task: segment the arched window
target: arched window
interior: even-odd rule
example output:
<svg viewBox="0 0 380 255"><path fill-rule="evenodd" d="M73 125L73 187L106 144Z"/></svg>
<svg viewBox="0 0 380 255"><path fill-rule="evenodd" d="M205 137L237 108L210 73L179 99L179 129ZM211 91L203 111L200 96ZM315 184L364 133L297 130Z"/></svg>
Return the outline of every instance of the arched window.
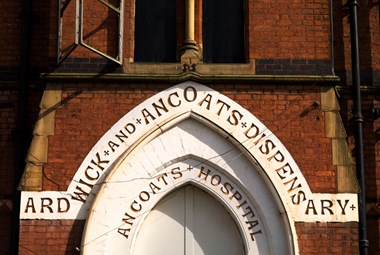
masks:
<svg viewBox="0 0 380 255"><path fill-rule="evenodd" d="M177 9L176 0L136 0L135 29L135 52L134 56L135 62L176 62L177 53L176 42L177 32L176 34L177 22L176 17Z"/></svg>
<svg viewBox="0 0 380 255"><path fill-rule="evenodd" d="M192 0L164 0L160 1L152 0L135 0L136 9L135 20L135 45L134 62L175 62L179 61L179 47L177 47L177 41L190 38L178 38L191 26L194 31L196 21L192 20L192 24L184 22L183 16L191 16L191 12L198 12L197 16L192 13L192 16L199 17L202 24L202 31L195 31L197 38L191 38L197 45L202 45L203 57L199 62L210 63L245 63L244 32L244 0L203 0L195 1L195 8L190 8L184 2Z"/></svg>
<svg viewBox="0 0 380 255"><path fill-rule="evenodd" d="M238 0L203 0L203 17L202 21L203 41L203 62L208 63L245 63L244 48L244 1Z"/></svg>

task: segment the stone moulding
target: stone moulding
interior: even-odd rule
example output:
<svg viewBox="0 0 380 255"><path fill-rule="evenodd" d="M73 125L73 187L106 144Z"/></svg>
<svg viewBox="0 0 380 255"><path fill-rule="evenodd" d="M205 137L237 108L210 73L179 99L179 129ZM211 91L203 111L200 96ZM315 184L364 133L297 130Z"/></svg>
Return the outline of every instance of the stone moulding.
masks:
<svg viewBox="0 0 380 255"><path fill-rule="evenodd" d="M57 84L48 84L43 94L40 105L40 110L36 124L33 131L33 138L25 160L26 166L21 180L19 186L19 190L25 190L34 191L42 189L42 176L44 164L47 162L48 148L48 137L54 134L55 122L55 110L61 100L61 86Z"/></svg>
<svg viewBox="0 0 380 255"><path fill-rule="evenodd" d="M117 74L75 73L45 73L41 75L41 78L49 82L70 81L80 81L103 82L148 82L157 83L168 82L174 84L176 84L188 81L192 81L200 83L219 83L224 84L234 82L246 84L292 84L296 85L300 84L319 85L337 85L339 82L339 77L331 75L322 76L316 75L275 75L233 74L203 74L196 72L189 71L176 74L134 73Z"/></svg>
<svg viewBox="0 0 380 255"><path fill-rule="evenodd" d="M331 149L333 165L337 166L337 190L341 193L348 192L359 193L359 186L356 177L354 164L348 146L347 139L347 135L339 112L340 108L336 95L335 89L333 88L321 87L321 107L325 114L325 127L326 137L330 138L332 142L332 146Z"/></svg>

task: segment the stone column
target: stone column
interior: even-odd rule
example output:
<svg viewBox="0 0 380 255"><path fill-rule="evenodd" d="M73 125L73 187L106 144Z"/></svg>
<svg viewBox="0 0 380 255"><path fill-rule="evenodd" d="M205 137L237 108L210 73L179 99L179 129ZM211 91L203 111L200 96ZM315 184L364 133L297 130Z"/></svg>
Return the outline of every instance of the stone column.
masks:
<svg viewBox="0 0 380 255"><path fill-rule="evenodd" d="M185 26L186 34L185 45L188 41L188 43L194 43L195 45L194 34L194 29L195 23L194 19L195 13L195 7L194 5L195 1L193 0L186 0L186 4L185 9L186 7L185 14L186 16L185 23L186 21Z"/></svg>
<svg viewBox="0 0 380 255"><path fill-rule="evenodd" d="M185 9L185 16L186 14L185 23L185 40L183 44L181 55L181 62L183 65L183 71L195 71L195 67L200 61L201 56L199 47L194 39L195 18L195 0L186 0Z"/></svg>

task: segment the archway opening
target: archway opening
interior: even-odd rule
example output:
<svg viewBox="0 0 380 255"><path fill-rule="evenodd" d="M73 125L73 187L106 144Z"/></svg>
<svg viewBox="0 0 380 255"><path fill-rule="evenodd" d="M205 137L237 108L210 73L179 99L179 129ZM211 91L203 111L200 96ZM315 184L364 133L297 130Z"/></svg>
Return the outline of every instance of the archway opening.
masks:
<svg viewBox="0 0 380 255"><path fill-rule="evenodd" d="M247 254L245 247L240 231L233 218L219 202L206 192L192 185L187 185L172 192L162 199L148 214L136 236L133 252L132 255L142 255L146 254L159 255L176 254L197 255L201 255L205 254L210 255L243 255Z"/></svg>
<svg viewBox="0 0 380 255"><path fill-rule="evenodd" d="M232 239L237 250L228 254L276 254L293 254L293 241L286 216L278 199L259 168L246 158L240 149L211 128L192 118L188 118L179 122L157 135L150 138L116 165L103 184L95 200L86 224L86 229L83 241L83 254L151 254L143 246L162 247L164 243L169 241L164 235L160 235L159 231L170 231L166 235L183 240L178 249L191 247L196 252L183 254L198 254L205 249L211 251L203 254L224 254L222 253L211 253L223 247L214 240ZM175 190L190 183L204 191L196 192L197 199L219 208L227 208L224 210L210 209L199 215L196 221L198 226L202 226L204 233L190 231L185 219L195 219L186 217L181 220L172 220L185 214L175 207L176 203L168 203L174 206L171 210L180 214L176 216L162 214L166 198ZM228 226L227 231L221 231L218 224L205 228L205 219L212 219L215 210L219 213ZM173 225L167 230L163 222L154 227L152 221L160 214L165 222L169 222ZM205 242L211 244L209 248L202 241L205 236L212 238L211 232L221 236ZM165 254L179 254L165 249ZM179 203L186 207L188 203L184 202ZM192 213L202 213L196 210L191 210ZM235 233L232 238L229 233ZM186 242L188 236L192 237ZM192 242L192 246L186 245Z"/></svg>

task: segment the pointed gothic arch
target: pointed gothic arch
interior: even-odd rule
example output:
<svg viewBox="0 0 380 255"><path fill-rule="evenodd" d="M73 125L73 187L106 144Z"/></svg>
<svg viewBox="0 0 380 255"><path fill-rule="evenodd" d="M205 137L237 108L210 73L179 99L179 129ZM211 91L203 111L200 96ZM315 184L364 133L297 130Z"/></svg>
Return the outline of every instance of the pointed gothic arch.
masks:
<svg viewBox="0 0 380 255"><path fill-rule="evenodd" d="M189 116L157 135L147 139L148 141L129 154L116 165L104 180L92 206L86 224L82 245L83 254L117 254L120 250L127 254L134 254L135 240L146 217L157 204L166 196L184 185L191 184L205 191L221 203L234 220L243 238L246 254L294 254L294 231L284 208L273 189L269 187L258 169L247 159L242 151L214 130Z"/></svg>
<svg viewBox="0 0 380 255"><path fill-rule="evenodd" d="M297 238L295 228L295 222L338 222L357 221L357 194L346 193L332 194L312 193L302 173L290 154L276 136L251 113L229 98L210 88L195 82L188 81L169 88L148 99L129 112L110 128L90 151L78 169L66 191L22 192L22 203L21 219L87 219L82 242L82 254L115 254L120 251L133 251L133 240L144 218L164 196L175 190L179 186L191 183L204 190L222 204L233 218L242 234L248 254L284 254L284 249L290 254L298 254ZM44 210L35 210L34 201L41 200L41 208L47 197L57 205L56 213L44 213ZM131 211L143 213L133 216ZM195 171L185 171L189 166ZM257 218L247 219L250 215Z"/></svg>
<svg viewBox="0 0 380 255"><path fill-rule="evenodd" d="M126 115L104 136L83 163L69 188L78 199L95 200L91 208L83 241L84 253L102 249L98 247L110 242L101 237L105 232L108 239L112 228L115 235L112 239L125 244L129 242L127 249L133 249L133 234L129 233L137 230L129 229L127 225L139 226L143 220L139 221L132 215L133 211L141 211L142 204L137 202L149 202L145 214L151 210L161 199L179 185L194 181L198 176L185 177L180 183L175 182L177 173L173 164L183 164L188 160L196 160L192 167L200 166L198 175L203 175L201 171L216 171L215 178L228 179L227 183L234 185L219 188L219 194L208 185L200 186L214 196L226 207L235 199L237 203L234 207L242 209L239 203L253 204L246 210L258 210L253 213L259 219L252 219L252 223L262 221L262 229L254 229L253 225L244 228L244 221L249 212L239 213L235 212L235 219L240 225L240 231L245 230L245 242L251 254L282 254L286 249L289 254L296 253L297 248L293 220L287 213L289 204L305 197L310 193L306 182L290 155L274 135L250 113L230 99L207 87L193 82L185 82L160 93L145 102ZM109 198L113 196L120 197L132 211L119 211L118 222L93 224L107 218L107 212L111 205ZM137 182L147 179L150 191L142 190L138 191L139 187L145 187L142 183L128 185L135 188L126 188L128 194L120 192L120 183ZM165 183L163 175L171 175L171 184L165 193L159 184L154 184L151 180L160 178ZM114 160L107 160L99 153L104 151L116 154ZM84 183L83 187L91 185L91 193L83 192L84 188L78 189L78 183ZM97 177L94 184L88 183L96 172ZM256 237L252 233L256 231L267 234ZM171 145L173 138L179 138L178 144ZM122 250L116 243L108 247L116 247L115 251ZM136 161L142 170L131 167ZM231 164L240 164L244 161L246 165L230 167ZM263 245L259 248L256 241L261 239ZM150 200L156 192L162 195ZM103 170L95 171L94 164ZM264 209L263 204L268 202L268 208ZM170 135L175 129L180 133ZM274 243L270 237L277 236ZM194 130L199 124L204 127ZM181 153L172 148L181 148ZM193 136L184 138L186 133ZM196 145L198 140L205 143ZM240 159L235 161L230 155ZM257 186L262 189L254 191ZM121 200L114 206L122 204ZM219 148L230 148L223 151ZM245 195L247 199L240 201ZM181 133L177 130L182 126ZM100 227L107 224L107 228ZM188 141L188 146L183 145Z"/></svg>

